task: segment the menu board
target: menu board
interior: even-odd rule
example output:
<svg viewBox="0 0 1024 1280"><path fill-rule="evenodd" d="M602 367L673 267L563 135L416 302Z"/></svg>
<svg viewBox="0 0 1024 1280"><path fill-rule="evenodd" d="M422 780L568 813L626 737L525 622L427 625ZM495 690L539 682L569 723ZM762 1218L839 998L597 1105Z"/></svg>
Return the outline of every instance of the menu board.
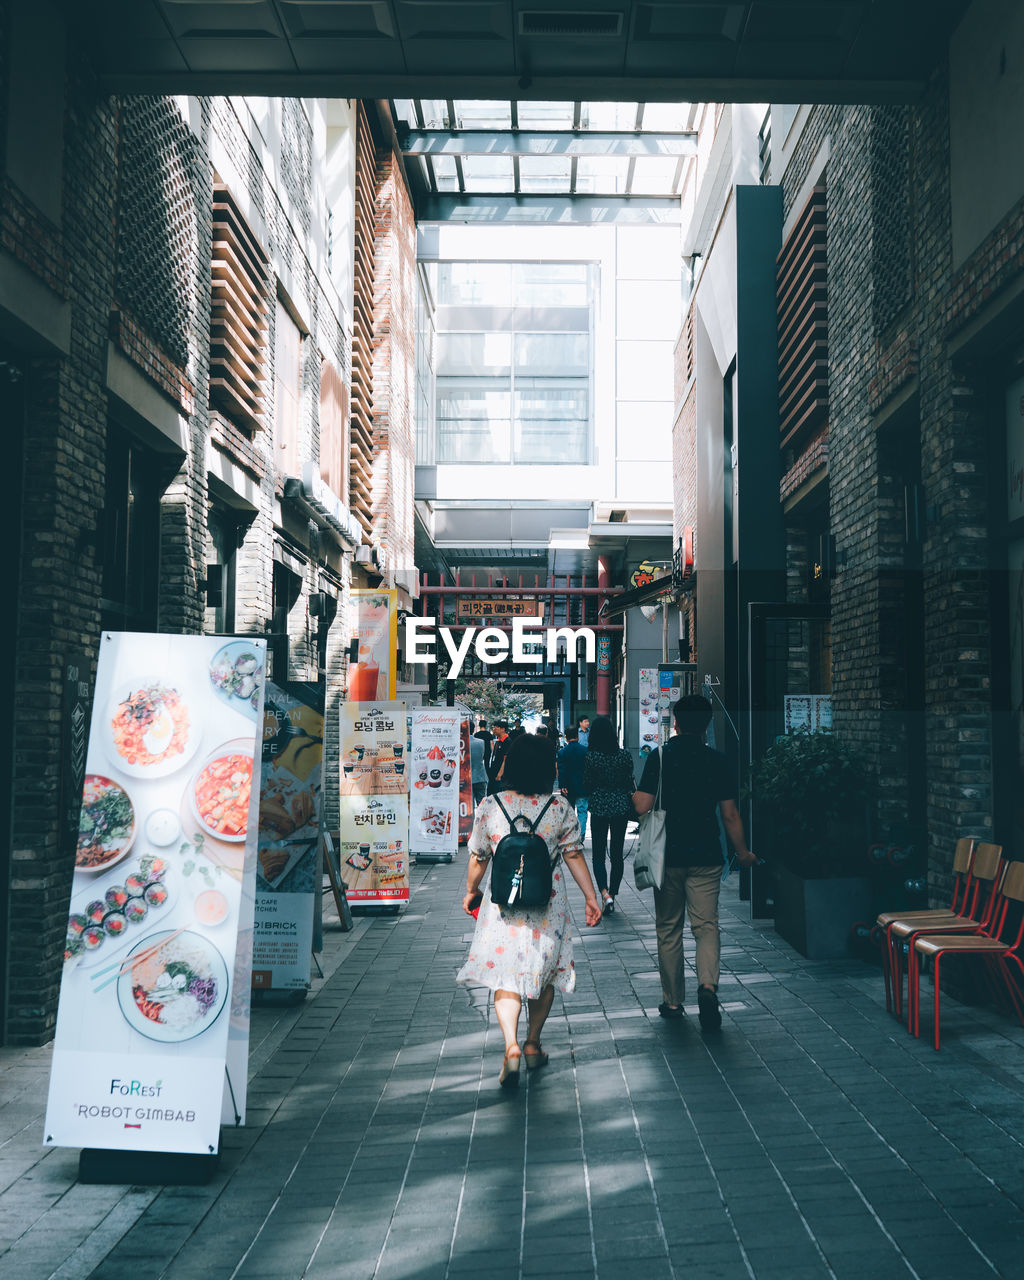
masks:
<svg viewBox="0 0 1024 1280"><path fill-rule="evenodd" d="M660 697L658 668L639 668L639 721L637 742L640 755L645 758L660 742Z"/></svg>
<svg viewBox="0 0 1024 1280"><path fill-rule="evenodd" d="M264 696L265 641L134 633L105 633L101 641L86 760L44 1139L45 1145L207 1154L217 1151L221 1118L244 1118L258 790L251 784Z"/></svg>
<svg viewBox="0 0 1024 1280"><path fill-rule="evenodd" d="M347 696L350 701L394 700L396 687L397 618L397 590L365 590L357 589L350 592L353 611L352 635L359 647L354 661L349 662L347 678Z"/></svg>
<svg viewBox="0 0 1024 1280"><path fill-rule="evenodd" d="M341 796L379 794L404 794L408 791L407 714L404 702L356 703L350 701L341 704L341 749L340 792Z"/></svg>
<svg viewBox="0 0 1024 1280"><path fill-rule="evenodd" d="M348 702L340 705L341 782L341 865L350 904L392 903L409 899L408 801L409 731L405 702ZM367 807L370 801L386 802Z"/></svg>
<svg viewBox="0 0 1024 1280"><path fill-rule="evenodd" d="M410 839L413 853L454 855L457 851L459 836L459 805L461 714L456 708L415 708L412 715L410 814Z"/></svg>
<svg viewBox="0 0 1024 1280"><path fill-rule="evenodd" d="M254 989L305 989L309 985L319 853L324 720L319 693L301 686L283 687L267 681L263 723L261 783L257 855L256 897L252 985Z"/></svg>
<svg viewBox="0 0 1024 1280"><path fill-rule="evenodd" d="M409 899L408 801L404 795L348 796L341 809L340 832L342 874L347 886L346 895L350 903L397 903Z"/></svg>

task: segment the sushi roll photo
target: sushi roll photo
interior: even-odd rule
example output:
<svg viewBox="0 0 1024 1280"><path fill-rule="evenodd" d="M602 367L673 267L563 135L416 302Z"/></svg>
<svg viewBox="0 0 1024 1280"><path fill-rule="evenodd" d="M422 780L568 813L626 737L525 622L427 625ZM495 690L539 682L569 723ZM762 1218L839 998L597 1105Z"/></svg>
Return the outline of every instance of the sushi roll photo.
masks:
<svg viewBox="0 0 1024 1280"><path fill-rule="evenodd" d="M121 936L126 930L128 926L128 922L125 915L120 912L111 912L104 918L103 925L104 931L110 936L114 937Z"/></svg>
<svg viewBox="0 0 1024 1280"><path fill-rule="evenodd" d="M86 951L93 951L102 945L106 935L103 930L99 925L94 924L87 927L81 936L81 940Z"/></svg>
<svg viewBox="0 0 1024 1280"><path fill-rule="evenodd" d="M109 908L105 902L100 900L94 900L85 908L85 914L89 921L94 925L100 925Z"/></svg>
<svg viewBox="0 0 1024 1280"><path fill-rule="evenodd" d="M147 886L144 894L145 902L151 907L160 907L166 903L168 896L168 890L164 884L156 882Z"/></svg>
<svg viewBox="0 0 1024 1280"><path fill-rule="evenodd" d="M106 889L105 900L109 909L113 911L118 911L122 910L130 895L124 886L120 885L116 885Z"/></svg>
<svg viewBox="0 0 1024 1280"><path fill-rule="evenodd" d="M127 921L131 923L137 923L142 921L148 914L148 907L147 903L143 897L132 897L126 903L124 909L124 915Z"/></svg>
<svg viewBox="0 0 1024 1280"><path fill-rule="evenodd" d="M138 875L144 878L146 883L163 878L168 866L163 859L152 855L147 855L140 860Z"/></svg>
<svg viewBox="0 0 1024 1280"><path fill-rule="evenodd" d="M147 881L140 873L133 873L126 878L125 884L125 888L129 897L140 896L144 892Z"/></svg>
<svg viewBox="0 0 1024 1280"><path fill-rule="evenodd" d="M68 938L79 938L89 923L88 919L85 915L76 913L71 915L68 922Z"/></svg>

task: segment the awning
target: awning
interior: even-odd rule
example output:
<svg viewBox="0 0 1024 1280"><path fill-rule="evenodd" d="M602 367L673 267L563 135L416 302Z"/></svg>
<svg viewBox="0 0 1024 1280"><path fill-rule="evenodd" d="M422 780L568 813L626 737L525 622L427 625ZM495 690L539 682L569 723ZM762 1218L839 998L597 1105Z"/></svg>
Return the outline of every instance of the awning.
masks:
<svg viewBox="0 0 1024 1280"><path fill-rule="evenodd" d="M605 600L599 611L599 617L607 619L619 616L633 607L652 602L673 590L673 578L670 573L637 587L620 593Z"/></svg>

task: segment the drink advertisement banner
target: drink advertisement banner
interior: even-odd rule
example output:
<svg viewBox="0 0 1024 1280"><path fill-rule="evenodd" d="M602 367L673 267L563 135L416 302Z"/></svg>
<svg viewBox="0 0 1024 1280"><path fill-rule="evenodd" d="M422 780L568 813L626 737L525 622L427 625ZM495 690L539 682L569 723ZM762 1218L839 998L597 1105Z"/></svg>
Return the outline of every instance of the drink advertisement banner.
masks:
<svg viewBox="0 0 1024 1280"><path fill-rule="evenodd" d="M318 694L301 686L283 687L268 681L264 707L252 985L254 989L304 989L309 986L316 884L318 874L324 720Z"/></svg>
<svg viewBox="0 0 1024 1280"><path fill-rule="evenodd" d="M137 633L105 633L101 641L87 751L44 1140L46 1145L205 1154L217 1151L221 1117L241 1121L245 1103L258 788L252 786L258 726L262 724L265 641Z"/></svg>
<svg viewBox="0 0 1024 1280"><path fill-rule="evenodd" d="M416 708L412 713L410 815L410 841L413 854L455 854L458 848L461 715L456 708Z"/></svg>
<svg viewBox="0 0 1024 1280"><path fill-rule="evenodd" d="M340 729L341 761L340 792L341 796L380 794L405 794L408 790L407 758L406 753L408 732L406 707L403 701L374 703L342 702L340 710L341 722Z"/></svg>
<svg viewBox="0 0 1024 1280"><path fill-rule="evenodd" d="M357 795L343 798L340 820L340 833L342 873L347 886L346 895L351 904L393 904L409 900L408 801L405 795Z"/></svg>
<svg viewBox="0 0 1024 1280"><path fill-rule="evenodd" d="M473 827L474 811L470 749L470 722L467 717L461 720L460 733L459 807L458 843L463 844L468 842Z"/></svg>
<svg viewBox="0 0 1024 1280"><path fill-rule="evenodd" d="M358 643L358 653L355 661L349 661L347 681L347 696L350 701L386 701L395 699L396 683L397 622L397 590L366 590L356 589L351 592L354 616L352 635Z"/></svg>

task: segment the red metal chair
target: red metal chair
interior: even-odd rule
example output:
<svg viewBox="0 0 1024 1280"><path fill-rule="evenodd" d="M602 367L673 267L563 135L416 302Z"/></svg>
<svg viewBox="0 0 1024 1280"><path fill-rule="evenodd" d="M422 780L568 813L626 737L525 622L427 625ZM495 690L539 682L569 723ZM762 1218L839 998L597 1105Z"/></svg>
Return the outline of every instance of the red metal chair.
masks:
<svg viewBox="0 0 1024 1280"><path fill-rule="evenodd" d="M1005 942L1002 937L1011 903L1024 904L1024 861L1005 864L995 893L990 926L984 932L967 936L941 933L920 935L914 939L908 971L908 1008L913 1034L918 1037L920 1028L920 975L922 959L932 959L934 991L934 1046L937 1051L940 1045L940 962L943 955L980 956L985 960L988 971L993 975L998 974L1009 1001L1020 1022L1024 1026L1024 1003L1010 973L1014 969L1024 978L1024 965L1020 953L1024 937L1024 908L1012 942Z"/></svg>
<svg viewBox="0 0 1024 1280"><path fill-rule="evenodd" d="M954 856L954 883L949 907L902 912L882 913L878 918L878 927L884 927L883 970L886 986L887 1007L898 1018L902 1017L902 954L905 946L909 950L916 934L950 932L978 932L990 921L994 898L994 889L1002 863L1002 846L989 843L980 843L966 836L958 841ZM987 894L979 912L981 893L987 885Z"/></svg>

